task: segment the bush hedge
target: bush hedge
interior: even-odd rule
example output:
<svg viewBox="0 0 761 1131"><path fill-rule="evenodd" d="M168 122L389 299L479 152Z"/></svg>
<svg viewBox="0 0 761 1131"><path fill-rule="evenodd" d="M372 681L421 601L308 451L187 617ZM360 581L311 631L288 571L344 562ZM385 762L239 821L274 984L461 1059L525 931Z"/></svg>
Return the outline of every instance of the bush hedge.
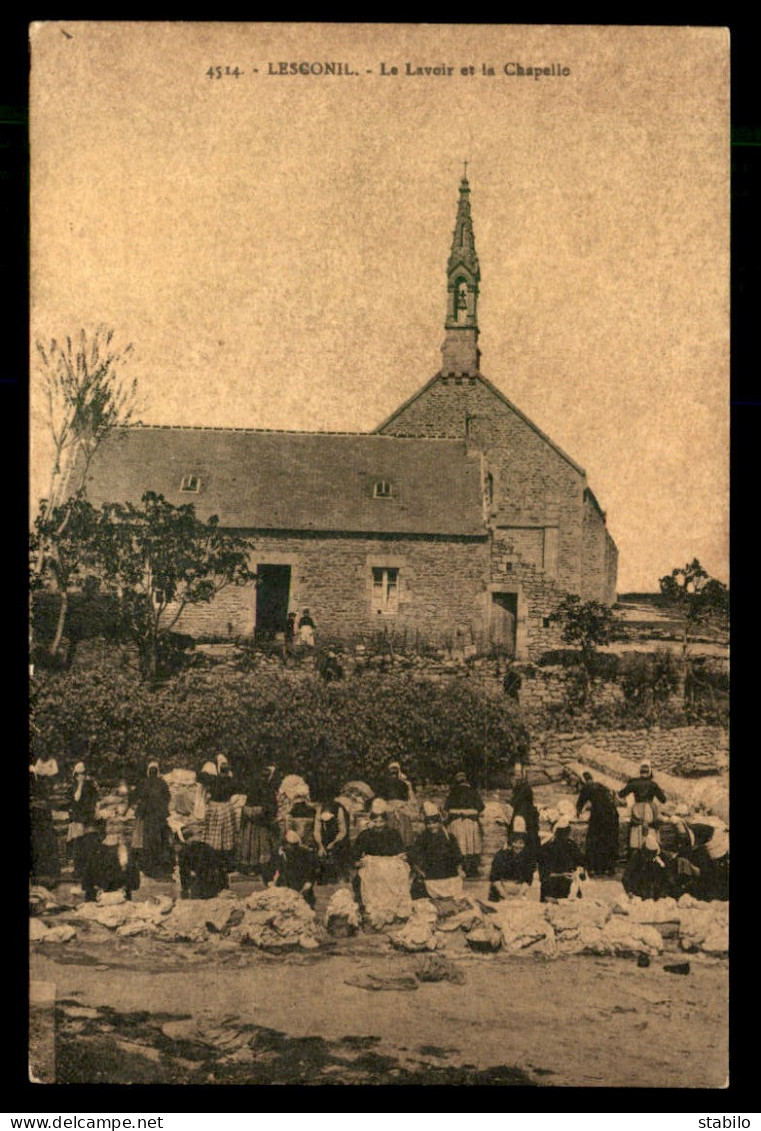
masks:
<svg viewBox="0 0 761 1131"><path fill-rule="evenodd" d="M133 781L142 774L147 757L159 758L163 771L176 767L196 769L213 754L225 753L242 781L251 771L274 760L284 773L300 772L311 784L314 796L326 796L351 777L375 783L390 759L399 759L414 782L447 782L462 768L479 787L502 785L513 762L528 759L528 734L513 705L485 693L470 680L453 678L444 682L414 681L394 675L359 676L328 684L318 677L308 680L275 670L255 674L188 671L151 690L133 674L105 668L60 673L40 672L32 689L33 753L53 753L64 770L81 758L102 784L123 776Z"/></svg>

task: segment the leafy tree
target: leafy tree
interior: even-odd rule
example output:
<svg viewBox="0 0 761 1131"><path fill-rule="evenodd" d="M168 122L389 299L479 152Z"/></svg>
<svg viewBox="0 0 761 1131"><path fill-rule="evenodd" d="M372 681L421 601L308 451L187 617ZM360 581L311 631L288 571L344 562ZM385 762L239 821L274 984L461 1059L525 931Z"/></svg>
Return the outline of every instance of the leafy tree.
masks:
<svg viewBox="0 0 761 1131"><path fill-rule="evenodd" d="M702 682L693 669L689 651L697 633L708 628L726 629L728 625L729 607L729 591L725 584L710 576L696 558L682 568L676 568L659 580L660 589L667 606L682 620L682 657L685 699L693 709ZM709 695L713 700L713 694L709 686Z"/></svg>
<svg viewBox="0 0 761 1131"><path fill-rule="evenodd" d="M727 585L709 576L696 558L682 568L676 568L669 574L660 579L659 584L661 593L667 604L683 622L682 655L686 659L690 643L699 630L708 626L726 628L729 610L729 593Z"/></svg>
<svg viewBox="0 0 761 1131"><path fill-rule="evenodd" d="M231 585L243 585L256 579L248 564L249 544L246 540L220 531L217 515L204 522L197 517L193 503L176 507L151 490L142 495L141 505L111 503L103 504L94 537L94 555L103 584L118 595L129 631L139 645L144 676L150 680L156 678L160 651L187 606L210 602L220 591Z"/></svg>
<svg viewBox="0 0 761 1131"><path fill-rule="evenodd" d="M562 635L565 643L576 645L580 650L582 662L588 674L591 675L595 655L599 646L608 644L615 638L616 630L614 616L610 607L596 600L582 602L578 595L568 594L551 615L549 620L562 623Z"/></svg>
<svg viewBox="0 0 761 1131"><path fill-rule="evenodd" d="M120 371L132 352L132 344L120 349L114 345L114 331L101 325L90 338L84 328L74 341L69 335L62 343L55 339L46 346L40 341L36 342L42 387L45 393L47 424L52 439L54 455L47 497L41 502L32 537L32 589L51 582L61 599L58 627L50 646L51 656L56 655L63 637L70 587L78 572L87 538L82 525L91 521L84 502L87 478L93 458L104 440L119 433L131 423L135 411L137 382L123 379Z"/></svg>

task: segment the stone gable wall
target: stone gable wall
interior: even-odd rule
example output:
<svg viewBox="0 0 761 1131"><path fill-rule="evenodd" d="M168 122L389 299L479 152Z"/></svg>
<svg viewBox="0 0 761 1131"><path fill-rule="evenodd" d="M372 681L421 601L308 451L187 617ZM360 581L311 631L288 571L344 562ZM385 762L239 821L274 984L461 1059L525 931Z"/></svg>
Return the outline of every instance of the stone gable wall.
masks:
<svg viewBox="0 0 761 1131"><path fill-rule="evenodd" d="M387 434L462 437L485 454L485 467L493 476L493 502L489 517L495 529L495 538L503 541L511 537L518 547L522 539L535 540L538 530L552 531L545 538L556 543L553 563L546 563L560 591L608 601L615 600L615 547L597 510L584 498L585 476L478 378L439 376L424 392L379 431Z"/></svg>

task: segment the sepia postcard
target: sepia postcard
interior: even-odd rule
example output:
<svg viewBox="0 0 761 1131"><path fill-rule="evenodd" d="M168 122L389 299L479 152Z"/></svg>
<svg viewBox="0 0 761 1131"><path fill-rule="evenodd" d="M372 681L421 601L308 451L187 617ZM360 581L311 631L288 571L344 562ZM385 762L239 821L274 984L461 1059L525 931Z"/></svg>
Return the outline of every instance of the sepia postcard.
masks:
<svg viewBox="0 0 761 1131"><path fill-rule="evenodd" d="M728 1085L728 677L729 33L723 28L591 26L54 21L31 24L31 246L30 1081L41 1084L498 1084L506 1086L724 1088Z"/></svg>

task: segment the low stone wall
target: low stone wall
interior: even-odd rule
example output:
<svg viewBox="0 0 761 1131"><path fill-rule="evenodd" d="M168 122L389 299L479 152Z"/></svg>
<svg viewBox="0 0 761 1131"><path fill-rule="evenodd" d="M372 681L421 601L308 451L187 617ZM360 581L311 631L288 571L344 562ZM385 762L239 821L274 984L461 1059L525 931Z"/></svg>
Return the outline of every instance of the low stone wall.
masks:
<svg viewBox="0 0 761 1131"><path fill-rule="evenodd" d="M539 667L533 666L523 673L520 694L520 706L529 713L561 708L568 702L569 683L577 678L578 669L555 666ZM610 706L617 707L624 703L623 689L618 683L599 679L591 679L589 687L589 701L596 707Z"/></svg>
<svg viewBox="0 0 761 1131"><path fill-rule="evenodd" d="M583 746L588 745L638 764L644 758L650 758L654 769L676 774L682 777L697 777L720 772L728 766L728 733L718 726L687 726L667 730L656 728L636 730L603 730L575 733L546 733L532 735L531 760L533 765L540 767L544 764L564 764L578 760Z"/></svg>

